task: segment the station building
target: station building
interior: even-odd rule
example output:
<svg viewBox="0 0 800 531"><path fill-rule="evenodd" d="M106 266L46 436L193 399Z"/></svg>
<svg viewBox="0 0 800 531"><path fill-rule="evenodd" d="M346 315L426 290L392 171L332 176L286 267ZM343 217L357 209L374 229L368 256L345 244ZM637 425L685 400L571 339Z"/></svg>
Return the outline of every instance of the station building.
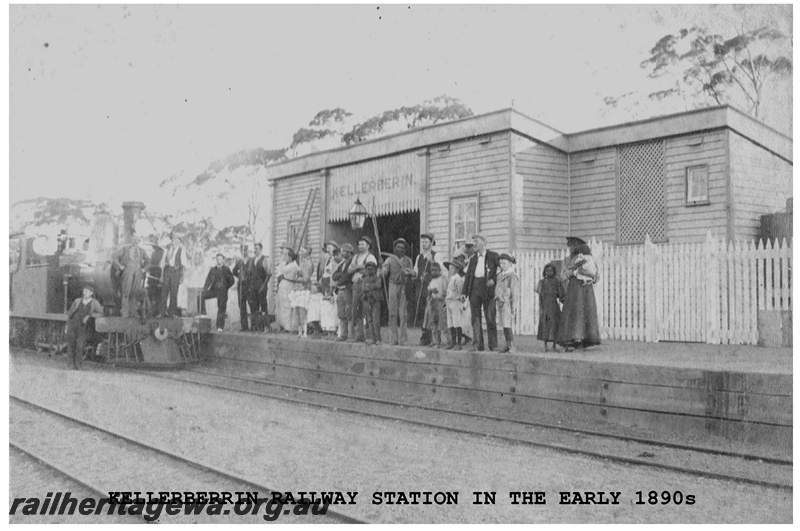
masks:
<svg viewBox="0 0 800 531"><path fill-rule="evenodd" d="M647 235L658 244L703 241L707 232L733 240L754 240L759 232L759 216L783 209L792 193L792 139L730 107L720 106L569 134L557 130L511 108L392 135L367 142L308 155L267 167L267 175L273 190L272 257L280 256L279 247L295 239L310 189L319 189L311 209L307 240L317 254L325 240L355 243L362 232L351 230L348 213L357 199L377 218L382 252L390 252L393 239L403 236L417 248L420 233L434 232L440 257L449 258L475 231L486 235L489 248L500 252L562 248L567 234L621 245L642 243ZM369 221L362 231L371 236L374 228Z"/></svg>

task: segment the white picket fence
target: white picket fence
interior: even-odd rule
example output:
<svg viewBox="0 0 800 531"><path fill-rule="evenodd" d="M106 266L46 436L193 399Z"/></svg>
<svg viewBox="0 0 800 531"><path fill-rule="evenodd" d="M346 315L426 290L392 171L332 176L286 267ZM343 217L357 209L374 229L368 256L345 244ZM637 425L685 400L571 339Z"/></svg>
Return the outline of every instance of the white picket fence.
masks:
<svg viewBox="0 0 800 531"><path fill-rule="evenodd" d="M786 241L761 243L727 242L713 238L709 232L704 242L689 244L652 244L649 239L642 245L615 246L592 240L590 244L600 272L600 280L595 287L599 323L602 338L647 341L673 341L733 344L758 344L758 311L791 310L791 285L792 251ZM547 262L565 259L566 249L552 251L523 251L516 253L517 269L521 282L521 306L516 325L520 334L535 334L539 320L539 298L534 289Z"/></svg>

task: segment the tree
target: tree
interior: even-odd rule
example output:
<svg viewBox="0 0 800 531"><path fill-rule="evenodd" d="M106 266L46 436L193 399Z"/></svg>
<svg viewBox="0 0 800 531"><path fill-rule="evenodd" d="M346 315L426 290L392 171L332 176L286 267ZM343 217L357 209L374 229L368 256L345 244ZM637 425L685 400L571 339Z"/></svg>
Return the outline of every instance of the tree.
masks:
<svg viewBox="0 0 800 531"><path fill-rule="evenodd" d="M472 110L457 99L442 95L430 101L426 101L421 104L409 107L405 106L378 114L355 126L341 138L345 145L350 145L378 137L386 133L386 128L390 123L401 128L410 129L458 119L473 116Z"/></svg>
<svg viewBox="0 0 800 531"><path fill-rule="evenodd" d="M740 31L729 39L702 28L693 27L663 37L657 41L650 51L650 56L641 63L641 67L649 71L648 76L653 79L675 77L674 85L648 94L649 99L658 101L677 96L703 104L729 104L758 119L763 119L764 93L770 84L792 79L793 63L791 57L791 38L777 30L766 27L748 31ZM620 99L609 98L606 104L616 105Z"/></svg>
<svg viewBox="0 0 800 531"><path fill-rule="evenodd" d="M302 126L293 136L289 150L295 158L309 152L341 145L341 140L352 113L338 107L334 109L326 109L319 111L309 123L307 128Z"/></svg>

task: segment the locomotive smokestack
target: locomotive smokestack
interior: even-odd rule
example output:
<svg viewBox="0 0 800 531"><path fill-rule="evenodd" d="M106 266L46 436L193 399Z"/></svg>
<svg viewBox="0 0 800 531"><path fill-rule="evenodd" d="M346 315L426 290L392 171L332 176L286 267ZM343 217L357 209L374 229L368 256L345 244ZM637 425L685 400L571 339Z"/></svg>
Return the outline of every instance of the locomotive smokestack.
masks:
<svg viewBox="0 0 800 531"><path fill-rule="evenodd" d="M145 207L144 203L136 201L132 201L130 202L124 202L122 206L123 208L123 231L121 244L124 245L131 243L134 230L136 223Z"/></svg>

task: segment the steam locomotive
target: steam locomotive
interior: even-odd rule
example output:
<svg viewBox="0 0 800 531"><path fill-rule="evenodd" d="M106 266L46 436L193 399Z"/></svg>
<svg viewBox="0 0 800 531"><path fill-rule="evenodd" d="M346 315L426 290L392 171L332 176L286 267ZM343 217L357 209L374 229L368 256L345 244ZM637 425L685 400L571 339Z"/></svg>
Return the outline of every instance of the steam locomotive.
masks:
<svg viewBox="0 0 800 531"><path fill-rule="evenodd" d="M10 234L10 345L57 353L65 351L66 311L71 301L81 296L83 285L93 285L96 299L104 305L104 317L94 320L95 332L86 354L110 363L144 366L178 366L199 361L204 337L211 329L211 321L205 317L167 318L124 318L119 316L121 292L117 273L111 261L112 253L121 246L131 243L137 221L141 218L145 205L139 202L125 202L123 206L123 229L121 235L115 218L104 209L98 209L91 222L88 240L82 243L62 231L56 246L49 248L42 238L27 238L22 234Z"/></svg>

